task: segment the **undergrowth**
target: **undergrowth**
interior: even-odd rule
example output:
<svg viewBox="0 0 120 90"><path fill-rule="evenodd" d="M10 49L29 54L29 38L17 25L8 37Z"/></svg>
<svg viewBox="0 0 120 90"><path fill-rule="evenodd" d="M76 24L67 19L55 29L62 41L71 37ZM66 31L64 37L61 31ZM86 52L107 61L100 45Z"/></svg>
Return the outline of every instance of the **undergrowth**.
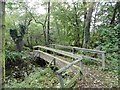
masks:
<svg viewBox="0 0 120 90"><path fill-rule="evenodd" d="M9 83L5 84L5 87L8 88L50 88L51 86L51 88L56 86L58 84L58 80L55 74L56 73L52 73L54 72L49 68L47 68L43 69L38 67L39 68L34 68L34 71L33 72L28 75L30 76L26 76L24 80L25 81L23 81L19 83L18 82L17 80L13 78L9 81L7 82Z"/></svg>

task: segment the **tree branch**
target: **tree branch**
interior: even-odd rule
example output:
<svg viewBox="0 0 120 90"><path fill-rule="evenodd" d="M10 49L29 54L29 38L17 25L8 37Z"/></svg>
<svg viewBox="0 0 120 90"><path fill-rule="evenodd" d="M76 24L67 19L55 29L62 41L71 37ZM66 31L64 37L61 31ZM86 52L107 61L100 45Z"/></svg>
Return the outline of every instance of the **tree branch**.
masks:
<svg viewBox="0 0 120 90"><path fill-rule="evenodd" d="M31 16L34 20L35 22L41 24L43 26L45 25L41 22L37 21L30 11L29 12Z"/></svg>

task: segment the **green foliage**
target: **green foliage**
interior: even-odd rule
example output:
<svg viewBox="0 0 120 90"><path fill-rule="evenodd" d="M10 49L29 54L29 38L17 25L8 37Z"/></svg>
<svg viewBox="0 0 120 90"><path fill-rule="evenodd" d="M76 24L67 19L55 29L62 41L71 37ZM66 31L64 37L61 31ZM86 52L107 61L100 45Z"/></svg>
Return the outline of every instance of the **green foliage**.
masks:
<svg viewBox="0 0 120 90"><path fill-rule="evenodd" d="M14 52L7 50L5 50L5 56L6 54L5 59L7 63L8 60L13 61L14 61L18 59L22 59L22 57L24 54L20 52Z"/></svg>
<svg viewBox="0 0 120 90"><path fill-rule="evenodd" d="M30 58L28 56L26 52L17 52L13 51L5 50L5 63L6 69L8 69L12 68L16 66L19 66L21 63L21 65L27 62L29 62Z"/></svg>
<svg viewBox="0 0 120 90"><path fill-rule="evenodd" d="M35 71L28 76L26 76L24 81L19 83L18 83L16 79L12 79L12 82L10 82L6 84L5 85L6 88L51 88L55 87L56 84L57 86L58 81L56 76L50 68L48 68L42 69L38 67L39 68L33 68L34 70Z"/></svg>
<svg viewBox="0 0 120 90"><path fill-rule="evenodd" d="M115 27L111 26L106 27L108 26L102 26L98 29L101 29L99 30L100 34L99 43L98 44L102 46L102 49L106 51L106 60L108 61L106 61L108 65L107 64L108 68L117 69L118 69L117 65L118 66L117 62L118 64L118 53L119 49L118 44L119 43L118 32L119 31L118 26L113 26Z"/></svg>
<svg viewBox="0 0 120 90"><path fill-rule="evenodd" d="M79 8L83 5L82 4L77 2L74 4L73 3L70 7L70 4L66 2L67 3L53 3L51 7L52 9L52 14L51 14L53 17L53 22L54 22L53 24L55 28L55 33L53 34L54 36L52 37L55 37L55 42L57 43L69 45L74 45L76 40L79 40L80 37L80 43L82 43L82 40L83 36L82 38L83 28L82 30L83 25L82 21L78 18L83 14L83 9ZM78 36L75 34L79 34L81 35L77 38L74 36ZM76 22L77 20L78 24ZM76 11L75 9L76 6Z"/></svg>

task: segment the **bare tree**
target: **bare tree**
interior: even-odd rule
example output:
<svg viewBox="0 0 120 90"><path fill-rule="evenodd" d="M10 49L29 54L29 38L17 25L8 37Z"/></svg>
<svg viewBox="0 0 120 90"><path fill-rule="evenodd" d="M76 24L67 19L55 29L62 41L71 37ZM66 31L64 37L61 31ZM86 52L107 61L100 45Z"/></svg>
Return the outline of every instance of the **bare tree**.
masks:
<svg viewBox="0 0 120 90"><path fill-rule="evenodd" d="M49 45L50 43L50 37L49 33L50 29L50 0L48 2L48 19L47 23L46 36L46 45Z"/></svg>
<svg viewBox="0 0 120 90"><path fill-rule="evenodd" d="M4 35L6 34L4 32L5 32L5 0L0 0L0 64L2 64L2 65L0 65L0 66L2 66L2 69L0 68L0 70L3 70L3 71L0 71L0 72L2 72L2 73L0 73L0 81L3 81L3 82L5 81L5 55L4 55L5 53L4 53L5 50L4 49L6 49L4 48ZM2 83L0 82L0 85L2 85ZM3 76L2 78L1 76ZM1 88L2 86L0 86ZM1 80L2 79L2 80Z"/></svg>
<svg viewBox="0 0 120 90"><path fill-rule="evenodd" d="M90 27L91 21L93 10L95 3L96 2L91 2L89 6L90 6L87 13L85 21L84 32L84 39L83 46L84 48L88 48L90 40Z"/></svg>

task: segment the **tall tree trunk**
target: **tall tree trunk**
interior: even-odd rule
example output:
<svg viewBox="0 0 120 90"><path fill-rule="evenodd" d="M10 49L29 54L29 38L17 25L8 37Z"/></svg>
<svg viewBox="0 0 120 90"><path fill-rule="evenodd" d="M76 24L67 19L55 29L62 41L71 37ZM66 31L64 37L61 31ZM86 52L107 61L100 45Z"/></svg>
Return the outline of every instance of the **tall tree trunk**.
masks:
<svg viewBox="0 0 120 90"><path fill-rule="evenodd" d="M77 9L74 3L75 16L75 23L76 21L75 30L75 36L74 34L75 38L75 42L74 45L79 47L80 45L80 33L79 24L78 20Z"/></svg>
<svg viewBox="0 0 120 90"><path fill-rule="evenodd" d="M46 15L44 23L42 26L43 26L43 31L44 39L45 43L44 43L46 46L46 27L47 15Z"/></svg>
<svg viewBox="0 0 120 90"><path fill-rule="evenodd" d="M115 18L117 11L116 12L117 8L117 3L116 3L113 13L113 14L110 24L114 24Z"/></svg>
<svg viewBox="0 0 120 90"><path fill-rule="evenodd" d="M49 0L48 5L48 19L46 32L46 45L48 46L50 43L50 37L49 33L50 29L50 0Z"/></svg>
<svg viewBox="0 0 120 90"><path fill-rule="evenodd" d="M4 45L5 41L4 43L5 28L5 0L0 0L0 67L1 65L0 70L0 90L2 88L2 84L4 84L5 80L5 49ZM1 74L1 72L2 72L2 73ZM3 82L2 83L2 81L3 81Z"/></svg>
<svg viewBox="0 0 120 90"><path fill-rule="evenodd" d="M85 23L87 13L86 2L87 1L83 2L84 8L84 22L83 27L82 40L82 46L84 42L84 35ZM84 46L83 45L83 47L84 47Z"/></svg>
<svg viewBox="0 0 120 90"><path fill-rule="evenodd" d="M90 26L92 15L93 10L94 6L95 3L93 2L91 2L89 6L90 6L89 10L88 10L85 22L84 35L84 39L83 46L84 48L88 48L89 47L90 37Z"/></svg>
<svg viewBox="0 0 120 90"><path fill-rule="evenodd" d="M118 38L117 36L118 40L119 42L120 40L120 2L117 2L118 14L118 28L119 32L118 30L118 36L117 34ZM118 83L120 83L120 72L118 72ZM118 61L118 71L120 71L120 67L119 69L120 65L120 61ZM119 53L120 55L120 49L118 52L118 60L120 60ZM118 48L120 48L120 41L118 44Z"/></svg>
<svg viewBox="0 0 120 90"><path fill-rule="evenodd" d="M56 25L57 33L57 40L53 40L56 41L57 41L58 44L59 42L58 41L60 40L60 31L59 26L57 21L55 21Z"/></svg>

